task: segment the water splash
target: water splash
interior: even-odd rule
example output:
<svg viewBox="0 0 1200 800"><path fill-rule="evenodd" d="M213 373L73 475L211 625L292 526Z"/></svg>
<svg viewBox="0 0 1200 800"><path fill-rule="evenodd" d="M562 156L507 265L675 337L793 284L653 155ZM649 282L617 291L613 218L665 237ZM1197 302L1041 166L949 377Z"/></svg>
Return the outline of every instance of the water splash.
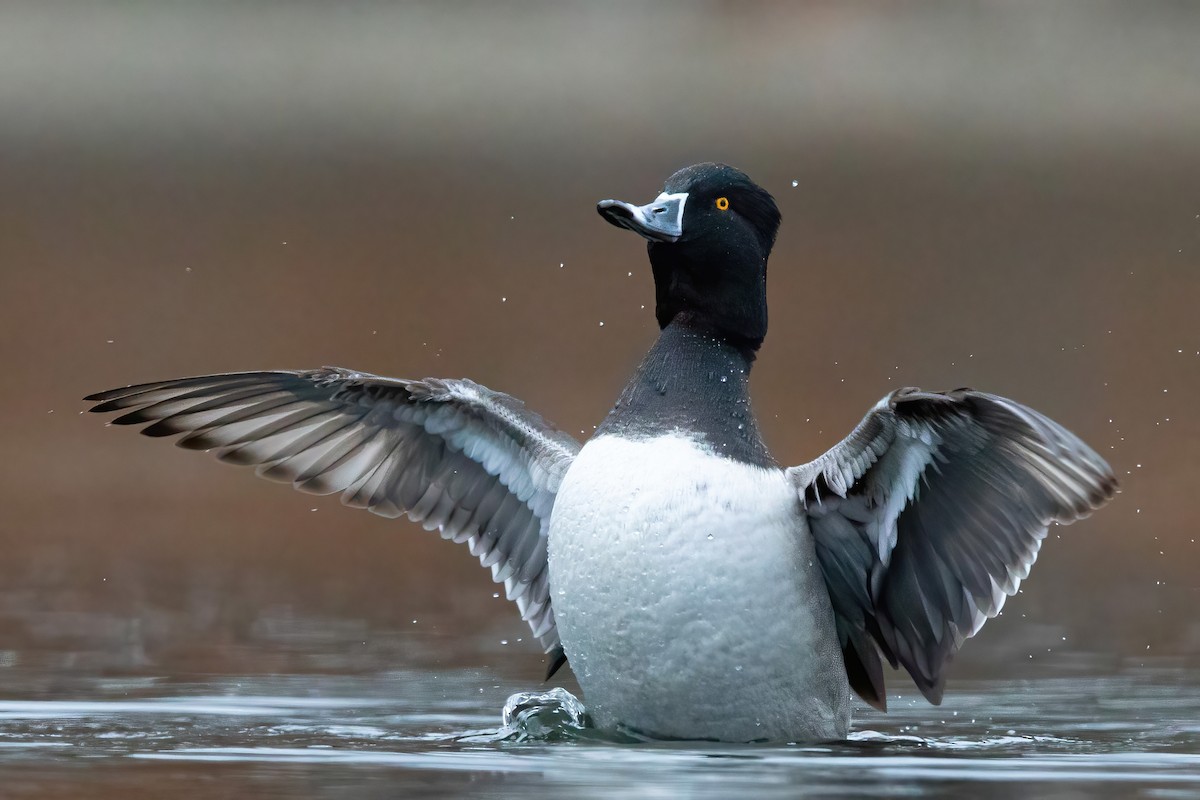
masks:
<svg viewBox="0 0 1200 800"><path fill-rule="evenodd" d="M581 701L561 687L555 687L545 692L520 692L512 695L506 700L502 713L502 728L498 733L500 738L516 741L544 741L548 742L579 738L581 734L594 728L585 708Z"/></svg>

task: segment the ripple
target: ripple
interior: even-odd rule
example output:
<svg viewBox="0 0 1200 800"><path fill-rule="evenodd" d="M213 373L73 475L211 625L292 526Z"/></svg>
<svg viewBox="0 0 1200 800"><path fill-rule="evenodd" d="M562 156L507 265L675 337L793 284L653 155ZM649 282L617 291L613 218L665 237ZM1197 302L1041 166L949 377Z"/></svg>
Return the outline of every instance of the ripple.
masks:
<svg viewBox="0 0 1200 800"><path fill-rule="evenodd" d="M333 798L373 785L419 787L454 783L450 776L469 775L473 785L517 787L525 798L653 793L718 798L753 792L756 799L793 796L800 786L807 794L865 794L873 796L1007 796L1009 785L1070 785L1083 796L1113 798L1136 794L1167 799L1200 793L1200 694L1194 686L1165 685L1145 676L1108 676L1087 681L997 682L968 684L940 709L898 697L889 716L865 712L848 741L818 744L725 744L651 741L594 729L580 700L561 688L536 693L480 681L476 672L220 679L189 685L129 684L84 698L0 700L0 766L40 775L73 764L109 764L106 774L121 775L138 763L174 764L170 771L220 768L257 782L263 774L294 776L301 791ZM508 698L499 712L497 695Z"/></svg>

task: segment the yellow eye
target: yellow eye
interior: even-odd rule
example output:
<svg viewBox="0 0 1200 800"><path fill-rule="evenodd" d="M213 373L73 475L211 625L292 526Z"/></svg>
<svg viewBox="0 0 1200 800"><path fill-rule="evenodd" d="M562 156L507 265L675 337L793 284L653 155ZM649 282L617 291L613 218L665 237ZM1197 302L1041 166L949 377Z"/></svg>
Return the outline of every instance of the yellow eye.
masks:
<svg viewBox="0 0 1200 800"><path fill-rule="evenodd" d="M721 197L716 200L716 206L719 210L724 211L728 210L729 206L729 201L727 197Z"/></svg>

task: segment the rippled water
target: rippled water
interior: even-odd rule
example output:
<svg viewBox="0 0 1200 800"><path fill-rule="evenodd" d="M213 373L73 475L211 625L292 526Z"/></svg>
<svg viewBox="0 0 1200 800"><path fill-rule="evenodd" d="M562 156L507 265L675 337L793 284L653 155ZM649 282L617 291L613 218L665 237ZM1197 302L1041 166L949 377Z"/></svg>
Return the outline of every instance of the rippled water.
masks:
<svg viewBox="0 0 1200 800"><path fill-rule="evenodd" d="M862 710L850 742L816 745L729 745L616 741L572 725L562 710L544 710L502 727L497 699L533 687L485 682L478 672L399 672L362 676L284 676L187 684L157 679L91 679L54 692L55 699L0 700L0 772L4 796L161 796L171 792L195 796L359 797L520 795L524 798L578 796L697 797L831 795L977 797L1025 796L1033 786L1041 797L1200 797L1200 684L1177 672L1145 670L1109 677L960 683L944 708L933 708L913 696L893 696L888 716Z"/></svg>

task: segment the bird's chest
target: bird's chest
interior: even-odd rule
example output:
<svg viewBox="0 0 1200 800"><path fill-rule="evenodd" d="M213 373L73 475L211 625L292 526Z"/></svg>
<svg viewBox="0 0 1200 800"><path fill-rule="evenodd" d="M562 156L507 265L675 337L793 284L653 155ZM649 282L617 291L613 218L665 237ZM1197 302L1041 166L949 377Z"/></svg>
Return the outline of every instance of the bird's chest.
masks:
<svg viewBox="0 0 1200 800"><path fill-rule="evenodd" d="M718 589L723 576L734 576L746 562L753 561L752 544L771 538L789 539L797 524L796 497L780 471L750 466L714 456L682 435L665 435L641 442L606 435L584 446L565 479L556 499L550 527L551 571L557 588L566 589L565 581L586 580L599 591L617 591L669 600L673 591Z"/></svg>
<svg viewBox="0 0 1200 800"><path fill-rule="evenodd" d="M798 627L803 631L814 575L812 545L796 508L798 499L781 472L714 457L683 436L670 435L640 442L604 436L588 444L575 460L557 496L549 531L550 579L558 630L591 707L628 709L641 703L641 692L679 693L681 700L699 685L752 684L758 671L774 673L774 665L763 663L775 648L795 662Z"/></svg>

